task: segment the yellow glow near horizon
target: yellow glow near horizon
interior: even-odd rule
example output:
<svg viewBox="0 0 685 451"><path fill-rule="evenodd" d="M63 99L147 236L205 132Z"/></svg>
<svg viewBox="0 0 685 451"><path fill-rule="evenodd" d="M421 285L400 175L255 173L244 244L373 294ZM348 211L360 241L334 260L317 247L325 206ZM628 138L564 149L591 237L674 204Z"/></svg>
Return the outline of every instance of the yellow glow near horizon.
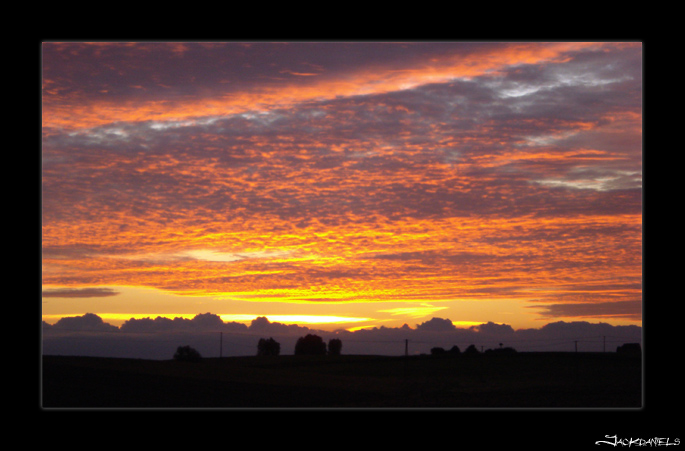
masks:
<svg viewBox="0 0 685 451"><path fill-rule="evenodd" d="M171 319L177 318L190 319L194 318L197 314L154 314L132 313L96 313L104 322L113 324L114 325L119 325L130 319L140 319L149 318L153 319L157 317L161 317ZM54 324L63 318L83 316L79 314L62 315L54 314L42 314L42 320L49 324Z"/></svg>
<svg viewBox="0 0 685 451"><path fill-rule="evenodd" d="M425 317L435 312L449 308L447 307L435 307L430 305L422 304L422 307L401 307L382 310L378 310L381 312L389 313L392 315L400 315L407 316L411 318L420 318Z"/></svg>
<svg viewBox="0 0 685 451"><path fill-rule="evenodd" d="M452 324L457 327L466 327L466 328L474 326L478 326L484 324L484 322L482 321L452 321ZM497 324L504 324L502 323L494 323Z"/></svg>
<svg viewBox="0 0 685 451"><path fill-rule="evenodd" d="M265 317L271 322L290 324L336 324L364 322L371 321L372 318L349 317L320 315L274 315L252 314L217 314L223 322L239 322L248 323L258 317ZM118 325L130 319L140 319L149 318L153 319L157 317L172 319L176 318L193 319L197 314L149 314L137 313L133 314L113 313L99 313L98 315L103 321ZM42 316L43 321L49 324L54 324L62 318L72 316L82 316L80 315L63 315L47 314Z"/></svg>
<svg viewBox="0 0 685 451"><path fill-rule="evenodd" d="M251 321L258 317L266 317L270 322L274 322L290 324L323 324L346 323L371 321L373 318L345 317L337 316L315 315L260 315L238 314L220 314L219 316L223 321L228 322L232 321L239 322L244 322Z"/></svg>

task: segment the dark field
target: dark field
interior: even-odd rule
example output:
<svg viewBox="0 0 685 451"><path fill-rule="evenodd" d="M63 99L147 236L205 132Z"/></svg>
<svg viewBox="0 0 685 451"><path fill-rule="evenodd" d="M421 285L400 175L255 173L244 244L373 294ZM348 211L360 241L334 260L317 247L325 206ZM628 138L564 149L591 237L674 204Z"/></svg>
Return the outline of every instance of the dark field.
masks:
<svg viewBox="0 0 685 451"><path fill-rule="evenodd" d="M388 357L384 356L295 356L206 358L198 362L190 362L86 357L42 356L41 404L43 408L140 408L460 408L465 407L508 408L576 408L610 407L637 408L642 407L641 358L612 353L536 353L505 355Z"/></svg>

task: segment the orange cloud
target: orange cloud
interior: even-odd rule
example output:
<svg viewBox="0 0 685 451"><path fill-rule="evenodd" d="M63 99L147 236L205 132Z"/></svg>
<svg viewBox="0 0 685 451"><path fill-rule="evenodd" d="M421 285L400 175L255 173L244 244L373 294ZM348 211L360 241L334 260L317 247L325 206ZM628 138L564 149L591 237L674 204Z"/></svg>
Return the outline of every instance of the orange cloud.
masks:
<svg viewBox="0 0 685 451"><path fill-rule="evenodd" d="M43 99L43 128L57 127L67 129L89 128L114 122L167 121L191 120L209 116L223 116L245 112L287 107L297 103L341 97L382 93L415 87L423 84L448 81L457 78L467 78L488 74L493 74L512 65L535 64L546 62L562 62L567 59L566 53L570 51L598 47L618 47L637 44L611 43L579 43L512 43L497 49L490 49L483 53L449 56L422 62L412 68L374 66L370 68L343 74L338 78L328 76L306 83L272 87L254 87L250 90L238 92L212 92L200 98L186 98L161 100L145 99L114 100L110 101L91 99L80 93L65 96L55 89L56 82L47 74L43 82L44 94L53 94ZM150 52L148 45L132 43L121 44L133 51ZM178 54L183 54L184 44L172 44L168 50ZM83 43L82 46L95 45L105 48L116 44L100 43ZM302 77L310 80L318 77Z"/></svg>

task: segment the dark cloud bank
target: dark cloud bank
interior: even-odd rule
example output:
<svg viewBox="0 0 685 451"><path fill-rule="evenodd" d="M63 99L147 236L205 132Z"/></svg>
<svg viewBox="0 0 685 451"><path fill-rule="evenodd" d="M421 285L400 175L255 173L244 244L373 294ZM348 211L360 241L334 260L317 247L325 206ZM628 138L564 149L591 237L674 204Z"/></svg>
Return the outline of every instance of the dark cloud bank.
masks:
<svg viewBox="0 0 685 451"><path fill-rule="evenodd" d="M614 352L619 345L629 342L642 342L642 328L638 326L614 326L605 323L573 322L554 322L537 329L515 329L505 324L486 323L468 328L457 328L450 319L435 318L412 327L406 324L397 328L382 327L351 332L343 330L328 332L297 325L288 325L270 321L264 317L256 317L249 326L241 323L222 321L219 316L209 313L195 315L194 319L164 318L129 319L120 328L106 323L97 315L89 313L81 316L63 318L53 325L42 322L42 352L47 355L77 355L165 360L170 359L178 346L190 345L207 357L256 355L258 338L273 338L281 344L281 355L293 354L296 341L300 337L311 333L319 335L326 341L332 338L342 339L344 354L404 355L406 342L410 354L429 354L432 347L442 347L447 350L456 344L462 351L472 344L480 350L494 349L501 346L510 347L522 352L551 351L577 351Z"/></svg>

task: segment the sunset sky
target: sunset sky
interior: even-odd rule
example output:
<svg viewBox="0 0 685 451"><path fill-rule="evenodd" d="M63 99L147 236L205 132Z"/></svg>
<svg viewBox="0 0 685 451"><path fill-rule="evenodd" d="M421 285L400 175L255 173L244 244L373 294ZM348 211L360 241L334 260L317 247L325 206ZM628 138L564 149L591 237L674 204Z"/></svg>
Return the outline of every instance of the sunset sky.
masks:
<svg viewBox="0 0 685 451"><path fill-rule="evenodd" d="M189 317L209 311L227 321L249 322L259 315L286 324L314 325L321 329L413 326L435 317L450 319L458 327L490 322L534 329L555 321L583 321L642 326L642 44L638 42L331 42L43 42L42 49L42 313L45 322L92 312L115 326L130 318Z"/></svg>

